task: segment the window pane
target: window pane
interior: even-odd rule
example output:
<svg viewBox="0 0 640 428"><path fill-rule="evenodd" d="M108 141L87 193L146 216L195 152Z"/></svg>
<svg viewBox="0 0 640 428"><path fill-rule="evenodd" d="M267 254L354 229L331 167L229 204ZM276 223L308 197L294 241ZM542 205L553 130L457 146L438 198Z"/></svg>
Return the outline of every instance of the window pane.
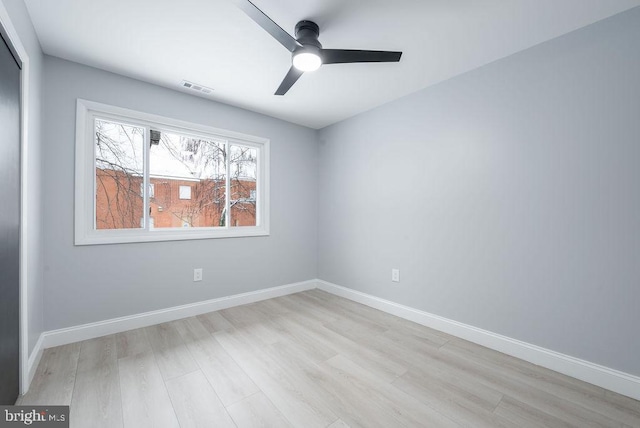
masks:
<svg viewBox="0 0 640 428"><path fill-rule="evenodd" d="M224 226L225 192L226 188L225 143L166 132L162 132L158 144L151 144L149 165L150 171L150 181L154 189L154 195L150 199L150 214L153 219L153 228L210 227Z"/></svg>
<svg viewBox="0 0 640 428"><path fill-rule="evenodd" d="M257 168L257 149L252 147L248 147L237 145L231 145L230 152L230 205L231 207L230 226L256 226L256 190Z"/></svg>
<svg viewBox="0 0 640 428"><path fill-rule="evenodd" d="M142 227L143 219L143 199L141 193L143 182L143 170L144 128L135 126L111 122L106 120L95 119L95 196L96 200L95 213L95 229L129 229Z"/></svg>

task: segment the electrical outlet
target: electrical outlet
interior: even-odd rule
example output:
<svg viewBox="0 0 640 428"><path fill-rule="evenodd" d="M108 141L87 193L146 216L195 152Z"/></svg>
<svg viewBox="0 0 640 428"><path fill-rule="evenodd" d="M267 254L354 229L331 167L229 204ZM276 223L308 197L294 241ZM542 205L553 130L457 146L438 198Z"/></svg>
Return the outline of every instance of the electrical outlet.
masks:
<svg viewBox="0 0 640 428"><path fill-rule="evenodd" d="M195 282L202 281L203 275L203 269L201 268L195 268L193 272L193 281Z"/></svg>
<svg viewBox="0 0 640 428"><path fill-rule="evenodd" d="M391 278L393 282L400 282L400 273L399 269L394 269L396 268L392 269L392 273Z"/></svg>

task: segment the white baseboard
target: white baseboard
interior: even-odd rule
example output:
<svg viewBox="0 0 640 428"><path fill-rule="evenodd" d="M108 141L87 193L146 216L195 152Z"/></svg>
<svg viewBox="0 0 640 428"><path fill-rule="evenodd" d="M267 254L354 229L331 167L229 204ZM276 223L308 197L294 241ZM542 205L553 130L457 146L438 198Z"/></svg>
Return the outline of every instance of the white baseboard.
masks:
<svg viewBox="0 0 640 428"><path fill-rule="evenodd" d="M41 335L29 358L29 384L33 378L44 349L179 319L317 288L330 293L358 302L385 312L452 335L555 371L630 397L640 401L640 377L629 374L534 345L393 302L318 279L312 280L184 305L46 332Z"/></svg>
<svg viewBox="0 0 640 428"><path fill-rule="evenodd" d="M40 361L44 350L43 344L45 336L43 332L39 337L33 349L28 358L27 368L28 372L28 380L24 388L21 392L22 395L26 394L33 379Z"/></svg>
<svg viewBox="0 0 640 428"><path fill-rule="evenodd" d="M50 331L43 333L43 347L48 348L77 342L102 336L180 319L232 307L260 301L316 288L316 280L310 280L301 282L245 293L199 302L128 316L71 327Z"/></svg>
<svg viewBox="0 0 640 428"><path fill-rule="evenodd" d="M358 302L382 311L452 335L523 360L604 388L635 399L640 401L640 377L606 367L534 345L422 311L390 301L321 280L317 280L317 288L341 297Z"/></svg>

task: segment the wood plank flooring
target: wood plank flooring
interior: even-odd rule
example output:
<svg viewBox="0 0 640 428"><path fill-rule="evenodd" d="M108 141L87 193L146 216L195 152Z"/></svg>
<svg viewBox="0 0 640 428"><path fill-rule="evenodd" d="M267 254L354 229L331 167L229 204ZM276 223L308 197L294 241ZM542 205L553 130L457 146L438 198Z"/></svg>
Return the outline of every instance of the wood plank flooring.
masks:
<svg viewBox="0 0 640 428"><path fill-rule="evenodd" d="M334 428L381 427L640 427L640 402L341 298L314 290L45 350L28 395L21 397L18 404L70 404L72 427L330 427Z"/></svg>

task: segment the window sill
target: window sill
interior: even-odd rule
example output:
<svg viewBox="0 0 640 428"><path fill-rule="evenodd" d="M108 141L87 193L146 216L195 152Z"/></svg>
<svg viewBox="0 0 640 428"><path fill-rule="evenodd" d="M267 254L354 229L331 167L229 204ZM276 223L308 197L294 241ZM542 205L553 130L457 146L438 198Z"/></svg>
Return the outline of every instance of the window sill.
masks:
<svg viewBox="0 0 640 428"><path fill-rule="evenodd" d="M164 241L173 241L211 239L248 237L269 236L269 231L263 227L239 226L239 227L215 229L192 229L184 230L180 228L176 229L161 230L155 229L150 231L142 230L97 230L80 234L76 234L75 241L75 246L132 243L155 242Z"/></svg>

